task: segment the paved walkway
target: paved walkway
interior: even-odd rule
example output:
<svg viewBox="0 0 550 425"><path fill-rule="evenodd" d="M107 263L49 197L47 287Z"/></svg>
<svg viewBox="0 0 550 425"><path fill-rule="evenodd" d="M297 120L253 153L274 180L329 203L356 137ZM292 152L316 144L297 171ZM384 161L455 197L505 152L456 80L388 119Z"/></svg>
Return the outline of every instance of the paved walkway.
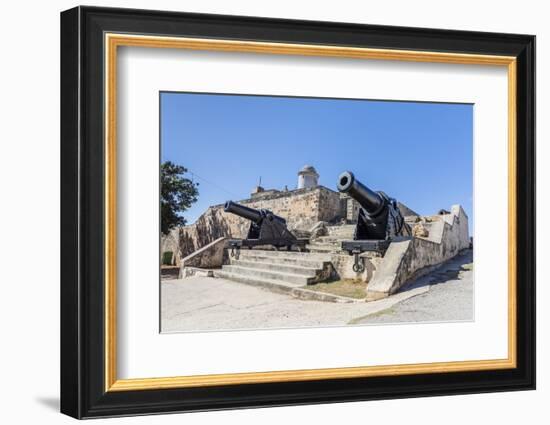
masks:
<svg viewBox="0 0 550 425"><path fill-rule="evenodd" d="M415 321L471 320L473 306L471 270L461 270L466 264L471 263L471 253L446 263L443 267L408 286L405 290L388 298L373 302L349 304L298 300L287 295L275 294L263 289L219 278L199 277L192 277L185 279L162 281L161 286L162 332L252 329L309 327L314 326L338 326L367 323Z"/></svg>

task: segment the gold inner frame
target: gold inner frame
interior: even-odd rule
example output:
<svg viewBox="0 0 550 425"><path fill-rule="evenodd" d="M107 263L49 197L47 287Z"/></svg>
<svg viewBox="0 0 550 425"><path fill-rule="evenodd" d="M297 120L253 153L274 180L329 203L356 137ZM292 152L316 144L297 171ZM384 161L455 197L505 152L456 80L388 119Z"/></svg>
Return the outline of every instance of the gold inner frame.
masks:
<svg viewBox="0 0 550 425"><path fill-rule="evenodd" d="M364 377L490 370L515 368L517 364L516 347L516 255L517 251L516 204L516 58L512 56L501 56L418 51L261 42L134 35L105 33L105 188L105 377L105 391L119 391L226 385ZM116 207L116 162L116 148L117 50L118 46L125 46L257 53L403 61L502 66L507 67L508 77L508 357L504 359L351 367L258 372L129 379L117 379L116 366L117 359L116 344Z"/></svg>

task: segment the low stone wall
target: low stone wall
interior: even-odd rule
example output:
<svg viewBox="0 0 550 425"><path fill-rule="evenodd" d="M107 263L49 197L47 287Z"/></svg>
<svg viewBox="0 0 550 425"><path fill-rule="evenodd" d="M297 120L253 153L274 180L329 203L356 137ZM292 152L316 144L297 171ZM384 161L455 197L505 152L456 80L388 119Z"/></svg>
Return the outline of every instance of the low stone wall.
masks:
<svg viewBox="0 0 550 425"><path fill-rule="evenodd" d="M347 279L365 282L369 282L378 268L382 260L382 256L375 256L371 253L363 253L359 255L364 266L364 271L360 273L353 271L354 260L354 256L347 254L336 254L331 256L331 260L336 273L339 279Z"/></svg>
<svg viewBox="0 0 550 425"><path fill-rule="evenodd" d="M383 259L372 280L367 284L367 300L374 300L386 297L394 293L402 287L404 283L419 276L455 256L461 251L469 247L468 219L464 211L459 205L454 205L450 214L431 217L428 237L424 238L415 237L411 238L400 238L393 241L386 252Z"/></svg>
<svg viewBox="0 0 550 425"><path fill-rule="evenodd" d="M225 237L221 237L199 249L181 260L180 278L187 277L192 274L188 273L188 269L193 269L197 268L206 269L219 268L227 261L226 256L226 251L224 250L226 238Z"/></svg>

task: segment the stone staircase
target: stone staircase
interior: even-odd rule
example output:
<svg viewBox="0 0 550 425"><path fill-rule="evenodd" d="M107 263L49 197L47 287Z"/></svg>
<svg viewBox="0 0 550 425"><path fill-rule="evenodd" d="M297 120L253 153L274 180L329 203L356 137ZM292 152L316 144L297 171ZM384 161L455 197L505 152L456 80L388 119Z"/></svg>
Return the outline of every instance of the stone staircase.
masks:
<svg viewBox="0 0 550 425"><path fill-rule="evenodd" d="M221 270L215 272L216 276L247 284L263 287L273 291L285 293L301 287L328 279L333 272L330 256L325 254L304 252L255 250L241 249L238 259L230 258L230 264L223 266Z"/></svg>
<svg viewBox="0 0 550 425"><path fill-rule="evenodd" d="M310 299L323 299L329 297L306 289L307 285L325 281L334 275L334 270L332 262L332 254L340 252L341 241L352 239L355 226L351 225L327 226L327 235L319 237L306 246L309 252L281 251L253 249L241 249L238 259L230 257L230 263L214 272L214 276L267 289L281 293L289 293L297 297L306 297ZM336 299L340 297L331 296Z"/></svg>
<svg viewBox="0 0 550 425"><path fill-rule="evenodd" d="M338 226L327 226L328 235L319 237L305 246L311 253L322 253L327 254L341 251L341 242L344 240L349 240L353 238L353 233L356 225L340 225Z"/></svg>

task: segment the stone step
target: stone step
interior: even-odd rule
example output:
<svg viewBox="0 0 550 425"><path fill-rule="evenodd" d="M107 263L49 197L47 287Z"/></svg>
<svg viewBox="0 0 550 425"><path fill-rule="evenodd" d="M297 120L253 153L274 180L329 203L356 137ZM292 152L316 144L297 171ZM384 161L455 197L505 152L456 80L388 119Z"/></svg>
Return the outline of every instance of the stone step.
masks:
<svg viewBox="0 0 550 425"><path fill-rule="evenodd" d="M316 253L289 251L261 250L257 250L241 249L239 254L239 258L267 258L275 260L276 259L283 259L289 261L304 261L321 262L330 261L330 257L328 256Z"/></svg>
<svg viewBox="0 0 550 425"><path fill-rule="evenodd" d="M354 233L352 232L344 232L346 233L342 233L330 234L326 236L322 236L321 238L334 239L340 240L345 239L352 239Z"/></svg>
<svg viewBox="0 0 550 425"><path fill-rule="evenodd" d="M315 240L317 244L318 243L324 243L341 244L339 243L343 240L349 239L345 237L325 236L321 236Z"/></svg>
<svg viewBox="0 0 550 425"><path fill-rule="evenodd" d="M316 243L312 243L314 244L310 244L306 245L306 248L312 252L310 253L314 253L323 254L323 253L328 254L341 251L341 245L339 244L330 244Z"/></svg>
<svg viewBox="0 0 550 425"><path fill-rule="evenodd" d="M341 243L342 242L327 242L315 241L305 246L311 246L330 247L340 247Z"/></svg>
<svg viewBox="0 0 550 425"><path fill-rule="evenodd" d="M281 256L266 256L260 254L256 255L251 255L239 256L239 259L230 258L231 263L242 261L247 261L269 263L284 266L284 265L320 269L324 268L326 263L330 262L330 259L321 257L317 258L314 256L301 258Z"/></svg>
<svg viewBox="0 0 550 425"><path fill-rule="evenodd" d="M308 285L315 282L317 276L308 276L272 270L264 270L255 268L243 267L235 265L223 265L221 272L228 272L234 275L245 276L243 277L262 280L273 280L283 282L288 285L296 287Z"/></svg>
<svg viewBox="0 0 550 425"><path fill-rule="evenodd" d="M353 228L347 229L337 230L329 231L327 235L328 236L337 236L335 237L345 236L345 237L353 235L355 227L355 225Z"/></svg>
<svg viewBox="0 0 550 425"><path fill-rule="evenodd" d="M288 294L295 288L299 287L299 285L291 284L274 279L268 279L244 275L232 272L223 269L215 272L216 277L222 278L258 287L267 289L273 292Z"/></svg>
<svg viewBox="0 0 550 425"><path fill-rule="evenodd" d="M237 282L265 289L275 293L287 294L293 297L301 299L310 300L330 302L347 303L353 303L364 302L363 300L359 300L316 291L309 290L283 281L248 276L220 270L215 272L215 276L219 278L223 278Z"/></svg>
<svg viewBox="0 0 550 425"><path fill-rule="evenodd" d="M246 259L244 260L232 260L230 264L240 267L252 268L254 269L272 271L278 271L280 272L313 277L317 276L317 271L323 267L306 267L298 265L281 263L269 262L258 261L250 259Z"/></svg>
<svg viewBox="0 0 550 425"><path fill-rule="evenodd" d="M297 252L293 251L258 250L240 249L239 258L230 257L230 265L224 265L217 275L241 282L253 284L258 280L260 286L270 287L277 284L286 285L290 288L296 288L317 282L328 278L333 272L330 255L323 253Z"/></svg>

